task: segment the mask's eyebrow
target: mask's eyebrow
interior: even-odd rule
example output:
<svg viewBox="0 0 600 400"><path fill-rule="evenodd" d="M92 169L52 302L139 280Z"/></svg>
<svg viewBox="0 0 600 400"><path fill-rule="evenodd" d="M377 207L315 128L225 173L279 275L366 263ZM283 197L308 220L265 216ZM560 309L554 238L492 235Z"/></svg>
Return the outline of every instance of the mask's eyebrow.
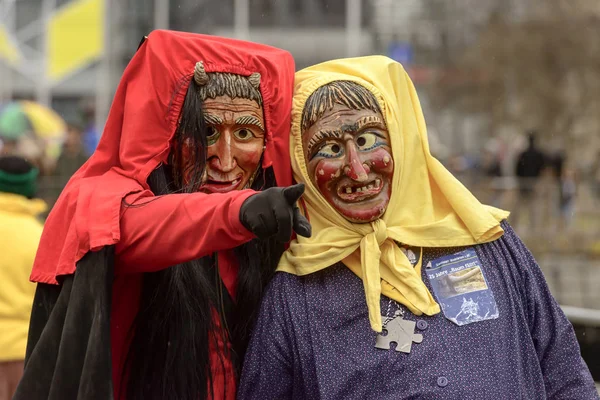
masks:
<svg viewBox="0 0 600 400"><path fill-rule="evenodd" d="M258 127L262 130L264 131L264 128L261 122L257 117L249 115L245 115L247 116L242 116L237 118L235 121L236 124L241 125L254 125Z"/></svg>
<svg viewBox="0 0 600 400"><path fill-rule="evenodd" d="M211 125L219 125L223 124L223 119L217 115L205 113L204 116L204 120L206 124Z"/></svg>
<svg viewBox="0 0 600 400"><path fill-rule="evenodd" d="M364 116L366 117L362 117L356 122L357 130L359 130L366 127L370 127L386 129L386 126L384 121L378 116Z"/></svg>
<svg viewBox="0 0 600 400"><path fill-rule="evenodd" d="M311 138L307 144L307 152L310 153L313 147L317 144L324 139L329 138L341 138L343 135L341 130L323 130L318 132Z"/></svg>

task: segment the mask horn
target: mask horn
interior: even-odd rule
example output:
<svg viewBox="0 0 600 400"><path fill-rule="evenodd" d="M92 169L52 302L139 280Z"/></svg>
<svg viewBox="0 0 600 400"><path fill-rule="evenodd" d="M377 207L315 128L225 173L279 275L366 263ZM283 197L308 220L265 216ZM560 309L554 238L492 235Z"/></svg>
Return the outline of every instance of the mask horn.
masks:
<svg viewBox="0 0 600 400"><path fill-rule="evenodd" d="M205 70L203 63L201 61L196 63L194 71L194 80L198 85L203 86L207 83L208 83L209 78Z"/></svg>
<svg viewBox="0 0 600 400"><path fill-rule="evenodd" d="M259 73L252 73L248 78L248 80L252 86L256 89L259 89L261 77L261 74Z"/></svg>

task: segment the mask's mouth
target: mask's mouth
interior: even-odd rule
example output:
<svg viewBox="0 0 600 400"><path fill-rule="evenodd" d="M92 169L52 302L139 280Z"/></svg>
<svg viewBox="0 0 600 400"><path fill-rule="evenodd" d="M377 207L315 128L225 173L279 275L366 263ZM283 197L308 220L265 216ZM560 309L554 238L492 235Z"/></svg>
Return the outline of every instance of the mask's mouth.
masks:
<svg viewBox="0 0 600 400"><path fill-rule="evenodd" d="M381 178L376 179L366 183L353 182L340 184L337 190L337 194L340 199L346 202L357 202L366 200L374 197L381 193L383 186Z"/></svg>
<svg viewBox="0 0 600 400"><path fill-rule="evenodd" d="M238 177L232 180L217 180L208 175L208 178L199 190L210 193L224 193L232 191L238 189L242 181L242 176L238 176Z"/></svg>

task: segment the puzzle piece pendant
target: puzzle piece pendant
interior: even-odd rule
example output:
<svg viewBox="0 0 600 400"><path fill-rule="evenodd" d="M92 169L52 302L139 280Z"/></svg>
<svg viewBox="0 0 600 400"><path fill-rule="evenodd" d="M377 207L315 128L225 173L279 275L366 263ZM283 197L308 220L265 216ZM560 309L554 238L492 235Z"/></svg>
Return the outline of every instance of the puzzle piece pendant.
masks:
<svg viewBox="0 0 600 400"><path fill-rule="evenodd" d="M381 333L377 335L375 348L390 350L390 343L395 342L396 344L396 351L407 353L410 353L413 342L417 343L421 343L423 339L423 335L414 333L416 322L403 319L401 313L397 311L392 319L386 322L383 327L383 331L388 332L385 336ZM382 316L382 321L389 317L386 316Z"/></svg>

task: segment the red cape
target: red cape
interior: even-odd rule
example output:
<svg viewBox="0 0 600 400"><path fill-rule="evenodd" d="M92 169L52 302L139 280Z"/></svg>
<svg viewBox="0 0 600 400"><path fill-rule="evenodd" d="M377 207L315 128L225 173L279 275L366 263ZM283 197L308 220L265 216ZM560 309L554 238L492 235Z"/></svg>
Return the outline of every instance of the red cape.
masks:
<svg viewBox="0 0 600 400"><path fill-rule="evenodd" d="M292 183L289 149L290 114L293 90L294 64L292 56L284 50L249 42L197 34L168 31L153 31L127 66L119 85L98 148L89 160L70 180L50 214L43 232L30 279L35 282L57 284L57 276L74 274L77 262L88 252L120 242L119 218L122 200L126 195L148 189L147 176L161 163L166 163L186 91L192 78L196 62L203 61L206 72L225 72L248 76L256 71L261 74L260 91L262 95L266 130L266 148L263 160L263 168L273 166L278 185L287 186Z"/></svg>

